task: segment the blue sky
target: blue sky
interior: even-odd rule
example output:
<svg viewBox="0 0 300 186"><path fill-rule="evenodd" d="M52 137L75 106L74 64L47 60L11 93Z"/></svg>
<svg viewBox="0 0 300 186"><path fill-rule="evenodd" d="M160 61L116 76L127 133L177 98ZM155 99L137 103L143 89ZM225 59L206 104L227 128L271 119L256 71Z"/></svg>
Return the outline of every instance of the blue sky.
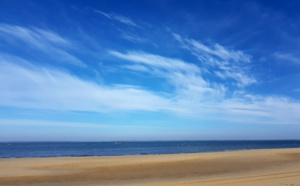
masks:
<svg viewBox="0 0 300 186"><path fill-rule="evenodd" d="M145 1L103 1L59 1L47 0L41 1L1 0L0 8L0 141L98 141L121 140L209 140L248 139L300 139L300 24L299 1L178 1L157 0Z"/></svg>

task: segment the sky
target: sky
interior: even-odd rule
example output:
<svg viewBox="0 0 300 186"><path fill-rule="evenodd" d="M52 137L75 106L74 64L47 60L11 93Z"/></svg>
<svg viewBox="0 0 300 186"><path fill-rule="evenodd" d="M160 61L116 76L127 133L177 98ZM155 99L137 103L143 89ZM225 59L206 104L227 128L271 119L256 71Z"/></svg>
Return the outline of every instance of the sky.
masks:
<svg viewBox="0 0 300 186"><path fill-rule="evenodd" d="M65 0L0 0L0 141L55 141L180 140L300 139L300 1L259 1L217 0L213 1L199 0L145 0L141 1L129 0L103 0L99 1Z"/></svg>

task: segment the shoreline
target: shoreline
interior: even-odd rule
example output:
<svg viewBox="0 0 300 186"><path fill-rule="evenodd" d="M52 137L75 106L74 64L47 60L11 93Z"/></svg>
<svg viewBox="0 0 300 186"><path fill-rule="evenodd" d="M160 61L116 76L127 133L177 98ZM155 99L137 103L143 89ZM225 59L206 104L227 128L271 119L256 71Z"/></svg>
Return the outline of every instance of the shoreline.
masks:
<svg viewBox="0 0 300 186"><path fill-rule="evenodd" d="M140 155L110 156L59 157L23 158L1 158L0 161L0 185L43 185L47 186L56 185L169 185L246 185L276 185L289 184L300 185L300 148L283 148L279 149L259 149L211 152L172 154Z"/></svg>
<svg viewBox="0 0 300 186"><path fill-rule="evenodd" d="M157 154L137 154L119 155L108 155L104 156L98 155L90 155L72 156L50 156L42 157L44 156L38 157L8 157L0 158L0 160L3 159L31 159L38 158L36 159L43 158L75 158L94 157L114 157L133 156L146 156L165 155L174 155L179 154L177 155L193 154L212 153L232 152L246 151L267 150L278 150L283 149L281 150L288 149L300 149L300 147L288 147L286 148L270 148L252 149L246 149L232 150L214 151L197 152L181 153L175 153Z"/></svg>

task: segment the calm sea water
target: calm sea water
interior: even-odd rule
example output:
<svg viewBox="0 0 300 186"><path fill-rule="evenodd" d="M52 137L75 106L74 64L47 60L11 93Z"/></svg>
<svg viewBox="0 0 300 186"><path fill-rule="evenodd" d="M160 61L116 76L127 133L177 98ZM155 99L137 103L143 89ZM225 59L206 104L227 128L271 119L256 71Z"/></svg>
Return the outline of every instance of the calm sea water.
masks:
<svg viewBox="0 0 300 186"><path fill-rule="evenodd" d="M283 140L281 141L183 141L161 142L118 142L120 143L112 142L10 142L0 143L0 158L10 158L33 157L63 157L86 156L105 156L128 155L164 154L181 153L211 152L220 151L244 150L249 149L262 149L285 148L300 148L300 140Z"/></svg>

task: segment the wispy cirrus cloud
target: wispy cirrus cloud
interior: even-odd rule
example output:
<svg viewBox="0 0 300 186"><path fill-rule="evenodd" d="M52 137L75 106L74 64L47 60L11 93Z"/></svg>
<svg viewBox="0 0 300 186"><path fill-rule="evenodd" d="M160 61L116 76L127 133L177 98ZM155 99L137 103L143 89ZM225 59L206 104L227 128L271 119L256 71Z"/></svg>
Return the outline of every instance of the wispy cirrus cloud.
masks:
<svg viewBox="0 0 300 186"><path fill-rule="evenodd" d="M113 51L108 52L114 56L125 60L135 64L131 65L120 65L120 67L143 73L148 73L154 76L165 78L168 83L175 87L175 91L170 95L173 105L182 109L176 111L177 114L191 115L204 119L226 121L244 123L244 122L260 124L297 124L297 120L300 119L296 113L300 111L300 104L286 98L278 97L265 97L248 94L242 91L236 95L235 91L231 94L227 91L227 87L222 84L206 81L202 76L200 68L195 65L178 59L168 58L142 52L132 51L124 53ZM240 77L240 81L242 81L244 77ZM241 82L247 84L248 82ZM279 113L275 115L274 113Z"/></svg>
<svg viewBox="0 0 300 186"><path fill-rule="evenodd" d="M0 55L0 105L25 108L78 111L110 112L127 111L148 111L153 112L162 111L180 115L184 115L211 120L242 122L247 118L247 122L267 124L271 123L284 124L298 124L300 108L300 103L281 97L262 97L245 93L233 94L234 90L229 92L227 86L221 82L205 79L203 74L208 72L224 80L230 78L236 81L237 85L236 89L252 84L257 81L249 75L243 66L251 63L251 57L239 51L228 50L220 45L209 47L197 41L174 35L181 45L198 58L202 65L198 65L179 59L167 57L141 51L130 51L123 53L111 49L108 53L116 59L123 60L119 67L131 71L149 74L163 79L163 83L167 83L175 88L168 92L150 91L146 85L136 86L123 84L115 85L99 84L79 77L58 69L35 65L19 57ZM67 51L73 47L72 42L51 31L34 28L28 28L1 24L0 29L0 39L5 39L15 45L15 41L24 43L28 46L59 58L64 57L73 62L78 59Z"/></svg>
<svg viewBox="0 0 300 186"><path fill-rule="evenodd" d="M200 72L200 70L196 65L189 63L187 63L181 60L177 59L168 58L157 55L136 51L130 51L126 53L122 53L115 51L109 51L110 54L119 58L135 62L136 63L144 65L148 65L150 67L163 69L169 71L178 71L191 73L195 73Z"/></svg>
<svg viewBox="0 0 300 186"><path fill-rule="evenodd" d="M222 46L218 44L216 44L211 48L193 39L183 38L180 35L176 34L173 33L174 38L180 42L183 46L184 48L189 49L193 49L194 52L204 52L207 54L212 55L224 60L232 60L236 62L242 61L243 62L250 62L250 56L243 53L244 52L238 51L231 51L227 50Z"/></svg>
<svg viewBox="0 0 300 186"><path fill-rule="evenodd" d="M41 51L45 54L49 56L49 58L55 58L55 61L65 62L71 64L78 66L85 67L86 65L79 59L68 51L73 48L72 42L51 31L37 28L28 28L19 26L4 24L0 24L0 39L6 40L8 42L12 45L18 46L19 45L26 45L31 48Z"/></svg>
<svg viewBox="0 0 300 186"><path fill-rule="evenodd" d="M287 53L278 53L278 52L274 54L275 57L281 60L288 61L292 62L296 64L300 64L300 57L295 57L297 56Z"/></svg>
<svg viewBox="0 0 300 186"><path fill-rule="evenodd" d="M280 124L299 125L299 121L300 117L298 113L299 113L300 109L300 102L295 100L290 99L285 97L271 96L258 96L254 95L244 94L243 96L229 99L223 101L219 106L223 109L227 111L225 117L222 117L224 120L233 121L241 123L266 124ZM242 119L247 117L247 120Z"/></svg>
<svg viewBox="0 0 300 186"><path fill-rule="evenodd" d="M12 106L24 108L50 109L57 110L68 110L106 112L112 110L141 110L147 111L170 110L174 110L176 109L168 99L150 91L143 90L143 87L121 86L123 87L111 85L111 86L100 85L93 82L87 81L71 75L66 72L40 67L34 67L30 65L22 66L14 64L14 62L1 62L0 77L0 105L7 106ZM14 77L10 76L15 73Z"/></svg>
<svg viewBox="0 0 300 186"><path fill-rule="evenodd" d="M175 87L175 90L166 94L159 91L152 91L142 86L135 86L123 84L119 85L112 85L98 84L94 82L82 79L63 71L39 66L32 66L30 62L22 59L14 58L0 59L0 105L23 108L46 109L55 110L107 112L130 111L141 111L154 112L161 111L198 118L205 120L214 120L236 122L241 123L245 122L259 124L298 124L300 108L300 103L285 98L275 97L265 97L252 95L244 93L228 96L223 96L227 89L223 85L207 82L201 77L201 73L196 70L191 71L189 62L179 61L183 63L175 68L165 64L159 66L157 61L153 61L154 59L163 59L162 63L178 63L178 60L155 55L156 58L146 53L142 53L143 58L150 57L142 60L141 64L136 64L139 58L124 58L128 61L133 62L136 66L130 70L146 73L165 78L166 82ZM129 65L129 66L120 65L121 68L134 67ZM122 55L116 53L110 53L117 57Z"/></svg>
<svg viewBox="0 0 300 186"><path fill-rule="evenodd" d="M181 46L191 52L191 54L197 57L198 59L209 72L214 72L216 76L222 79L226 80L230 79L235 80L235 84L239 87L244 87L253 84L257 82L255 78L247 74L247 69L246 65L251 62L251 56L248 55L240 51L228 50L222 46L218 44L216 44L212 47L207 46L200 42L193 39L185 38L177 34L172 33L174 37L181 45Z"/></svg>
<svg viewBox="0 0 300 186"><path fill-rule="evenodd" d="M135 27L140 27L140 26L136 24L133 20L127 17L114 13L108 13L95 9L94 10L95 12L104 16L108 18L108 19L115 20L124 24Z"/></svg>
<svg viewBox="0 0 300 186"><path fill-rule="evenodd" d="M158 77L164 78L168 83L174 87L176 92L174 94L173 100L178 104L179 102L183 104L193 102L214 100L217 96L224 96L225 90L223 86L218 84L211 84L203 79L201 75L201 69L197 66L191 63L188 63L179 59L171 58L160 56L138 51L130 51L126 53L122 53L114 51L109 51L110 54L116 57L135 63L134 65L126 65L125 68L130 69L136 71L146 72ZM124 68L124 65L120 66Z"/></svg>
<svg viewBox="0 0 300 186"><path fill-rule="evenodd" d="M45 44L47 43L51 43L55 45L65 46L69 46L72 44L71 43L58 35L52 32L44 30L37 28L33 28L31 29L19 26L3 24L0 24L0 30L1 34L5 34L5 36L10 36L22 40L27 43L31 43L33 45L38 48L45 48Z"/></svg>
<svg viewBox="0 0 300 186"><path fill-rule="evenodd" d="M125 32L121 34L120 37L131 42L136 43L144 43L148 42L148 40L144 38L139 37L138 35L127 33L125 33Z"/></svg>

